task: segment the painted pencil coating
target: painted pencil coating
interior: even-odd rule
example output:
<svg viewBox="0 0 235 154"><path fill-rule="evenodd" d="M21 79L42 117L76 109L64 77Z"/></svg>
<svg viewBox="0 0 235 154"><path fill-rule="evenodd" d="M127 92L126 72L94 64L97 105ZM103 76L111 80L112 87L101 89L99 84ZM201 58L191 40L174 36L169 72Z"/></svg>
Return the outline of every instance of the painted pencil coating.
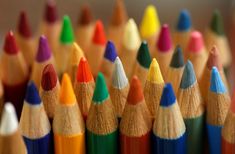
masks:
<svg viewBox="0 0 235 154"><path fill-rule="evenodd" d="M209 141L209 144L212 146L209 146L209 148L210 154L220 154L221 152L221 132L222 126L216 126L208 124L206 125L207 129L207 133Z"/></svg>

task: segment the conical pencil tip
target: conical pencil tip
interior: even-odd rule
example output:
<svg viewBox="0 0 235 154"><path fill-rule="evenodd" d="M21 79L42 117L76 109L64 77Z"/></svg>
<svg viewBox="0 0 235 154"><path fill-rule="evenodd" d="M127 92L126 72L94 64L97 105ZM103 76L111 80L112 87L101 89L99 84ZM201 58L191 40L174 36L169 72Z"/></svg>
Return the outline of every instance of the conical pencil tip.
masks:
<svg viewBox="0 0 235 154"><path fill-rule="evenodd" d="M188 31L191 27L191 18L189 13L188 10L184 9L180 12L177 25L177 30L180 31Z"/></svg>
<svg viewBox="0 0 235 154"><path fill-rule="evenodd" d="M56 1L50 0L48 1L47 1L45 9L44 18L45 21L49 23L55 23L58 19L58 14L55 2Z"/></svg>
<svg viewBox="0 0 235 154"><path fill-rule="evenodd" d="M117 56L117 54L115 46L112 41L108 41L106 44L106 50L105 48L104 58L105 58L110 61L113 62L114 62Z"/></svg>
<svg viewBox="0 0 235 154"><path fill-rule="evenodd" d="M106 41L106 38L103 24L101 20L97 20L96 22L94 31L92 40L93 42L93 43L101 45L105 45Z"/></svg>
<svg viewBox="0 0 235 154"><path fill-rule="evenodd" d="M74 40L74 35L72 26L69 16L65 15L63 18L63 23L61 32L60 37L60 39L61 43L66 44L71 44Z"/></svg>
<svg viewBox="0 0 235 154"><path fill-rule="evenodd" d="M147 76L147 80L154 83L160 84L164 83L164 82L160 69L159 65L156 59L154 57L150 65L149 71Z"/></svg>
<svg viewBox="0 0 235 154"><path fill-rule="evenodd" d="M118 26L125 23L127 19L127 15L125 7L123 0L116 0L113 11L111 18L111 24L115 26Z"/></svg>
<svg viewBox="0 0 235 154"><path fill-rule="evenodd" d="M173 90L172 85L170 83L166 83L164 87L162 95L160 101L160 106L167 107L175 103L176 102L176 98L174 93Z"/></svg>
<svg viewBox="0 0 235 154"><path fill-rule="evenodd" d="M89 82L94 81L89 65L87 60L85 59L87 58L82 57L80 60L78 67L77 76L77 81L80 82Z"/></svg>
<svg viewBox="0 0 235 154"><path fill-rule="evenodd" d="M86 25L90 24L93 18L92 15L91 10L89 6L90 5L83 5L81 9L81 14L79 20L79 22L78 23L82 25Z"/></svg>
<svg viewBox="0 0 235 154"><path fill-rule="evenodd" d="M31 30L29 24L29 23L26 12L25 11L21 11L19 18L18 27L18 33L22 36L26 38L30 38L32 34L31 35Z"/></svg>
<svg viewBox="0 0 235 154"><path fill-rule="evenodd" d="M51 55L51 51L49 47L48 42L46 37L42 35L43 36L40 36L39 40L39 44L37 53L36 58L37 62L43 62L49 59L50 59Z"/></svg>
<svg viewBox="0 0 235 154"><path fill-rule="evenodd" d="M55 70L52 64L47 64L44 68L42 74L42 78L41 83L42 89L47 91L51 90L56 86L57 82L58 78L57 80L57 75Z"/></svg>
<svg viewBox="0 0 235 154"><path fill-rule="evenodd" d="M149 51L148 45L146 41L143 41L141 44L137 54L137 60L139 64L145 68L146 68L148 69L150 65L151 61L151 57Z"/></svg>
<svg viewBox="0 0 235 154"><path fill-rule="evenodd" d="M214 45L211 50L210 50L208 59L207 64L208 69L211 70L213 66L216 66L219 71L223 70L222 63L220 61L219 53L218 48Z"/></svg>
<svg viewBox="0 0 235 154"><path fill-rule="evenodd" d="M4 47L3 47L5 52L9 54L17 54L19 51L19 49L16 43L16 41L14 35L12 31L10 31L6 34L5 38Z"/></svg>
<svg viewBox="0 0 235 154"><path fill-rule="evenodd" d="M199 53L204 46L203 38L201 33L198 31L193 31L190 36L188 47L188 51L197 53L198 51Z"/></svg>
<svg viewBox="0 0 235 154"><path fill-rule="evenodd" d="M180 46L178 44L175 49L174 53L171 60L170 67L175 68L180 68L184 66L184 59L182 50Z"/></svg>
<svg viewBox="0 0 235 154"><path fill-rule="evenodd" d="M172 42L169 28L167 24L164 24L161 29L158 40L157 44L157 48L158 48L160 52L168 52L172 47Z"/></svg>
<svg viewBox="0 0 235 154"><path fill-rule="evenodd" d="M218 35L224 35L224 31L223 20L221 15L219 11L217 10L215 10L213 14L212 19L210 25L210 29L215 33Z"/></svg>
<svg viewBox="0 0 235 154"><path fill-rule="evenodd" d="M211 75L210 86L210 91L214 92L215 93L226 93L227 91L223 82L221 78L220 73L219 73L217 68L216 67L212 67Z"/></svg>
<svg viewBox="0 0 235 154"><path fill-rule="evenodd" d="M30 81L27 86L25 101L28 103L32 105L36 105L41 104L41 101L38 90L34 82L32 81Z"/></svg>
<svg viewBox="0 0 235 154"><path fill-rule="evenodd" d="M196 78L194 70L193 65L191 62L191 61L188 60L185 66L182 77L180 85L180 88L185 89L189 88L190 87L196 82Z"/></svg>

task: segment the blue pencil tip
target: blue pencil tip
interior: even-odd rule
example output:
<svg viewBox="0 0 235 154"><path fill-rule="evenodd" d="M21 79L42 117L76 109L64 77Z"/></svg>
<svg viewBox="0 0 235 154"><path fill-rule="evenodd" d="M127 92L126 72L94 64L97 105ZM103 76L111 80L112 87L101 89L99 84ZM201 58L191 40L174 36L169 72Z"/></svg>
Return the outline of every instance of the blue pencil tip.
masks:
<svg viewBox="0 0 235 154"><path fill-rule="evenodd" d="M175 103L176 98L174 93L173 90L172 85L170 83L166 83L164 87L160 102L160 106L167 107Z"/></svg>
<svg viewBox="0 0 235 154"><path fill-rule="evenodd" d="M36 86L33 81L30 81L27 86L26 97L25 96L25 101L32 105L36 105L41 103L41 100L37 89Z"/></svg>
<svg viewBox="0 0 235 154"><path fill-rule="evenodd" d="M111 41L108 41L106 45L106 47L104 55L105 58L112 62L114 62L117 56L117 54L115 46Z"/></svg>
<svg viewBox="0 0 235 154"><path fill-rule="evenodd" d="M225 93L226 91L225 85L224 84L219 73L217 68L215 67L213 67L211 73L210 89L210 91L217 93Z"/></svg>
<svg viewBox="0 0 235 154"><path fill-rule="evenodd" d="M177 30L180 31L186 31L190 29L191 27L191 20L190 13L185 9L181 11L179 15L177 26Z"/></svg>
<svg viewBox="0 0 235 154"><path fill-rule="evenodd" d="M190 60L188 60L185 66L182 77L180 85L180 88L185 89L191 86L195 83L196 79L195 73L194 70L193 65Z"/></svg>

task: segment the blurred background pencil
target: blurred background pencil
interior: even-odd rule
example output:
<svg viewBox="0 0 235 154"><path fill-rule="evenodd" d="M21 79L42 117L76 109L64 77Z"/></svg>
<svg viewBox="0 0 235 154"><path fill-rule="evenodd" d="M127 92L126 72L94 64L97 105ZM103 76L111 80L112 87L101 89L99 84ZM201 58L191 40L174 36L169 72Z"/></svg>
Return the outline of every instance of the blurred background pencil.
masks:
<svg viewBox="0 0 235 154"><path fill-rule="evenodd" d="M167 154L186 154L186 132L185 134L186 129L185 126L176 98L174 94L173 89L170 83L167 83L164 87L161 99L159 108L157 114L155 115L155 119L153 129L153 138L152 142L153 146L153 154L158 154L162 153Z"/></svg>
<svg viewBox="0 0 235 154"><path fill-rule="evenodd" d="M26 146L25 145L22 137L19 131L18 124L17 116L13 105L11 103L7 103L4 105L3 114L1 119L0 130L0 154L27 154Z"/></svg>
<svg viewBox="0 0 235 154"><path fill-rule="evenodd" d="M76 99L71 82L70 78L69 78L68 74L65 73L62 78L61 88L60 92L59 101L58 105L56 106L53 123L54 140L55 150L55 154L85 154L85 128L84 124L80 110L76 101Z"/></svg>
<svg viewBox="0 0 235 154"><path fill-rule="evenodd" d="M128 93L129 89L129 85L128 78L127 79L121 60L118 58L120 57L116 57L114 64L114 68L112 76L112 83L110 87L110 95L114 109L119 121L120 121L125 106Z"/></svg>
<svg viewBox="0 0 235 154"><path fill-rule="evenodd" d="M221 130L223 126L231 100L226 88L224 84L216 67L213 67L211 72L210 87L208 94L208 99L206 108L207 110L206 116L206 120L207 132L208 136L209 150L210 154L217 154L221 152Z"/></svg>
<svg viewBox="0 0 235 154"><path fill-rule="evenodd" d="M87 133L87 144L88 154L118 154L118 121L116 117L115 111L112 105L104 77L102 73L98 73L98 75L96 79L96 84L94 92L90 109L88 115L86 123Z"/></svg>
<svg viewBox="0 0 235 154"><path fill-rule="evenodd" d="M178 103L186 126L187 146L187 153L190 154L196 154L203 153L203 143L204 139L203 138L205 134L204 133L204 111L205 113L204 103L200 93L199 85L198 85L196 77L193 66L191 62L192 61L188 61L185 66L183 74L178 92Z"/></svg>
<svg viewBox="0 0 235 154"><path fill-rule="evenodd" d="M29 77L28 68L22 54L17 45L15 39L14 35L12 31L10 31L6 34L3 48L3 52L2 52L0 61L1 63L0 68L1 66L1 79L3 84L4 92L4 101L7 102L12 102L16 110L17 115L18 119L20 116L23 104L27 83Z"/></svg>
<svg viewBox="0 0 235 154"><path fill-rule="evenodd" d="M179 45L177 45L174 52L168 69L166 77L166 82L170 82L171 83L175 94L177 95L178 93L178 91L181 79L184 69L184 57L182 49Z"/></svg>
<svg viewBox="0 0 235 154"><path fill-rule="evenodd" d="M50 154L51 152L51 148L53 148L51 142L52 138L51 133L51 127L42 103L37 89L35 84L31 81L28 84L25 99L19 124L20 130L27 148L27 154Z"/></svg>
<svg viewBox="0 0 235 154"><path fill-rule="evenodd" d="M82 58L81 58L77 71L76 80L74 84L74 89L77 101L82 114L84 120L86 121L89 110L91 103L94 90L95 82L94 84L94 79L91 72L89 65L86 59L84 57Z"/></svg>
<svg viewBox="0 0 235 154"><path fill-rule="evenodd" d="M144 94L146 103L149 110L152 118L154 119L155 118L155 114L157 113L160 102L160 97L161 99L162 92L164 85L164 81L158 63L154 57L152 61L153 62L151 62L147 77L147 79L145 83L144 90Z"/></svg>
<svg viewBox="0 0 235 154"><path fill-rule="evenodd" d="M150 113L145 103L143 92L141 85L141 83L137 76L133 76L131 82L126 104L123 112L122 117L120 124L120 148L121 154L151 154L150 139L152 124Z"/></svg>

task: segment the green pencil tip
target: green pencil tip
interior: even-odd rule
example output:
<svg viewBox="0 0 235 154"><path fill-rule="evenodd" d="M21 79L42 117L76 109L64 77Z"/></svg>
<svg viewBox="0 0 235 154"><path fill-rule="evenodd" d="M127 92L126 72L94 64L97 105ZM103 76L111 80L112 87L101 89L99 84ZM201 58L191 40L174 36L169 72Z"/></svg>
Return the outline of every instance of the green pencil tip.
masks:
<svg viewBox="0 0 235 154"><path fill-rule="evenodd" d="M69 16L65 15L63 18L63 23L61 32L60 37L60 39L61 43L68 44L73 43L74 39L74 36L72 27L71 22Z"/></svg>
<svg viewBox="0 0 235 154"><path fill-rule="evenodd" d="M103 102L109 95L107 87L105 81L103 74L99 72L97 77L96 79L96 83L94 92L93 97L92 99L94 103L98 104L102 104Z"/></svg>
<svg viewBox="0 0 235 154"><path fill-rule="evenodd" d="M211 22L210 27L212 31L219 35L224 35L224 31L223 20L221 15L219 11L217 10L215 10L213 14Z"/></svg>
<svg viewBox="0 0 235 154"><path fill-rule="evenodd" d="M149 68L149 67L151 63L151 57L149 51L148 45L146 41L143 41L141 44L140 48L139 48L137 56L137 60L141 66L146 67L144 68Z"/></svg>

